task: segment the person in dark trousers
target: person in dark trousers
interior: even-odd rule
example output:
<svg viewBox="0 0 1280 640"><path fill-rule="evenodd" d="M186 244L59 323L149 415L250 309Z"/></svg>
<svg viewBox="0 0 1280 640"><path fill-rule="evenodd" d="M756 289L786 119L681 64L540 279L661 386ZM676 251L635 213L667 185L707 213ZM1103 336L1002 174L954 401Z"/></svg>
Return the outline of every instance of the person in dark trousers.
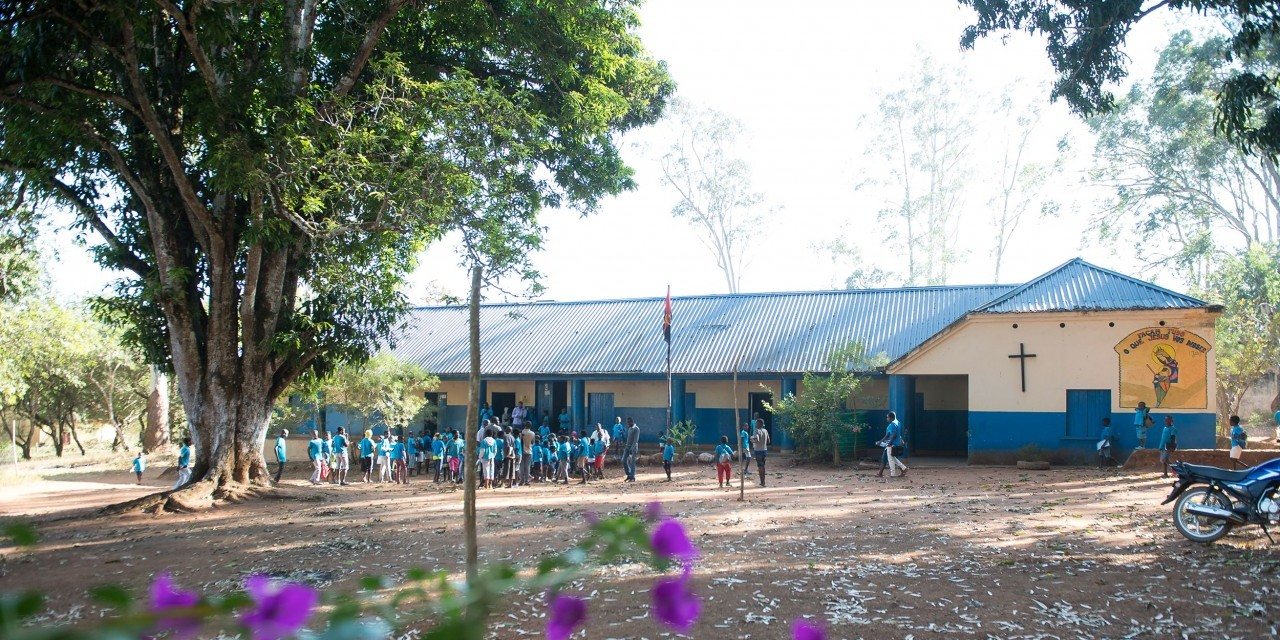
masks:
<svg viewBox="0 0 1280 640"><path fill-rule="evenodd" d="M1165 423L1160 440L1160 458L1164 477L1168 477L1168 472L1170 457L1172 452L1177 450L1177 430L1174 424L1173 415L1165 415Z"/></svg>
<svg viewBox="0 0 1280 640"><path fill-rule="evenodd" d="M742 463L742 470L741 475L744 476L749 472L752 455L750 442L752 433L748 423L742 423L738 436L739 442L739 456Z"/></svg>
<svg viewBox="0 0 1280 640"><path fill-rule="evenodd" d="M626 443L624 450L624 458L623 462L626 475L625 482L636 482L636 460L638 455L639 445L640 428L631 417L627 417Z"/></svg>
<svg viewBox="0 0 1280 640"><path fill-rule="evenodd" d="M760 487L766 487L766 461L768 448L770 441L770 436L768 431L764 426L763 421L760 421L751 439L752 449L759 475L759 483Z"/></svg>
<svg viewBox="0 0 1280 640"><path fill-rule="evenodd" d="M672 482L672 463L674 459L675 452L675 448L670 438L662 441L663 445L662 452L663 465L666 476L666 482Z"/></svg>
<svg viewBox="0 0 1280 640"><path fill-rule="evenodd" d="M282 429L279 433L275 443L275 453L278 465L277 471L274 478L276 483L280 482L285 465L287 461L286 444L286 439L289 431Z"/></svg>

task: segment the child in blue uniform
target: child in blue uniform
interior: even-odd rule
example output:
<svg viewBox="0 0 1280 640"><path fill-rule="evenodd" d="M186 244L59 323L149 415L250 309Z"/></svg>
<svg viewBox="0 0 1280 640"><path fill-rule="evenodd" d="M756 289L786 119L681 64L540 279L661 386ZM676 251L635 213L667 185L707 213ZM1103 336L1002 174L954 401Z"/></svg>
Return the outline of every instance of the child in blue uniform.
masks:
<svg viewBox="0 0 1280 640"><path fill-rule="evenodd" d="M720 444L715 448L714 457L717 474L718 486L723 487L730 485L733 453L733 449L729 444L729 436L722 436Z"/></svg>
<svg viewBox="0 0 1280 640"><path fill-rule="evenodd" d="M140 450L132 462L132 469L136 476L137 480L137 484L141 484L143 473L146 468L146 460L144 455Z"/></svg>
<svg viewBox="0 0 1280 640"><path fill-rule="evenodd" d="M360 456L360 464L364 483L369 483L372 470L375 448L375 444L372 438L372 431L366 430L364 438L359 441L358 445Z"/></svg>
<svg viewBox="0 0 1280 640"><path fill-rule="evenodd" d="M666 481L672 481L672 475L671 470L675 452L675 447L669 438L663 441L664 445L662 450L663 464L664 470L667 476Z"/></svg>
<svg viewBox="0 0 1280 640"><path fill-rule="evenodd" d="M1165 415L1165 423L1160 440L1160 459L1162 464L1164 477L1168 477L1168 470L1171 453L1177 449L1177 431L1173 421L1173 415Z"/></svg>
<svg viewBox="0 0 1280 640"><path fill-rule="evenodd" d="M1241 468L1244 466L1241 462L1243 451L1247 444L1247 432L1241 424L1239 416L1233 415L1229 419L1229 423L1231 427L1230 434L1231 445L1229 454L1233 464L1233 468Z"/></svg>

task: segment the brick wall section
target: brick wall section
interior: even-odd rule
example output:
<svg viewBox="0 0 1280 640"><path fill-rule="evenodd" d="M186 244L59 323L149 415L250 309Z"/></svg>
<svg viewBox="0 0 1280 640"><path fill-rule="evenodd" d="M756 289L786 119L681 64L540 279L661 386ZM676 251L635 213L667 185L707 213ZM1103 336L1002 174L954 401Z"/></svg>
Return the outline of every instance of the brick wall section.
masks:
<svg viewBox="0 0 1280 640"><path fill-rule="evenodd" d="M1232 465L1228 450L1189 449L1175 451L1171 456L1171 461L1184 461L1194 464L1215 466L1229 469ZM1150 471L1158 471L1162 470L1158 450L1150 449L1141 449L1133 452L1123 466L1127 470ZM1280 449L1246 449L1243 453L1241 461L1245 466L1253 466L1272 459L1280 457Z"/></svg>

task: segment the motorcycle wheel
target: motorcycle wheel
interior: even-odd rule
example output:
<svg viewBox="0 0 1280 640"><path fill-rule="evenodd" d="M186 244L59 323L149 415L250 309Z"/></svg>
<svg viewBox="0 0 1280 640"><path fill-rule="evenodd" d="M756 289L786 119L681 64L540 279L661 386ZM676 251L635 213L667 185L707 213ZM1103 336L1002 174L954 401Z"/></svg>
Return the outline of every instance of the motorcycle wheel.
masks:
<svg viewBox="0 0 1280 640"><path fill-rule="evenodd" d="M1175 526L1182 535L1193 542L1204 543L1214 542L1229 533L1233 525L1228 521L1194 515L1185 510L1191 504L1216 507L1228 510L1232 508L1231 501L1223 494L1208 487L1201 486L1189 489L1179 497L1175 504L1173 512Z"/></svg>

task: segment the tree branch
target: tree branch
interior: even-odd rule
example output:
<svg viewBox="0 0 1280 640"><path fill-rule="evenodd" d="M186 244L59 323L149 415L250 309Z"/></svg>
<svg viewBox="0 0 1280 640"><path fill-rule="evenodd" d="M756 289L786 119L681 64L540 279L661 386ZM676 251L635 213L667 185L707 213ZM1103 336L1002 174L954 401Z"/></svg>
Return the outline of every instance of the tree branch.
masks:
<svg viewBox="0 0 1280 640"><path fill-rule="evenodd" d="M212 99L217 102L221 93L221 84L220 77L199 41L194 29L194 18L189 18L175 5L167 0L155 0L165 13L169 15L174 22L186 45Z"/></svg>
<svg viewBox="0 0 1280 640"><path fill-rule="evenodd" d="M362 42L346 73L340 78L334 91L335 95L339 97L347 95L354 86L356 80L363 71L391 19L409 0L392 0L370 25Z"/></svg>

